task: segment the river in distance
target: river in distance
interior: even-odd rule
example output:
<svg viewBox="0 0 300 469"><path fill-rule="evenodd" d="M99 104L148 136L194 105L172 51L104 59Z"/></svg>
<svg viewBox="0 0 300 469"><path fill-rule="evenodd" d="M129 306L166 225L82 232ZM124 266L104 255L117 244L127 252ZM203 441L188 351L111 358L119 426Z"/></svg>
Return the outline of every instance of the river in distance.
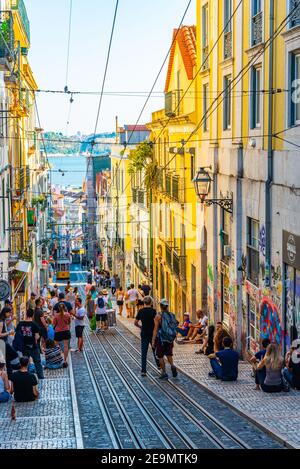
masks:
<svg viewBox="0 0 300 469"><path fill-rule="evenodd" d="M48 155L49 161L51 168L51 181L52 185L68 188L66 187L81 188L86 175L86 156L76 156L72 155L68 156L54 156Z"/></svg>

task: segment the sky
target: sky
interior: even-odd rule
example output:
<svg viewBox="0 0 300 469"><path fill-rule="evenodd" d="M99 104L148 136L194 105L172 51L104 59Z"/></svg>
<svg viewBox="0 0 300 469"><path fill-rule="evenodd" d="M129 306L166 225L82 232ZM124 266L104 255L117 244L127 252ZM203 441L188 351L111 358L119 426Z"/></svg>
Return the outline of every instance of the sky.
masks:
<svg viewBox="0 0 300 469"><path fill-rule="evenodd" d="M39 89L63 90L66 85L73 91L93 91L100 92L104 71L116 0L73 0L73 6L68 79L66 83L66 70L70 0L25 0L26 6L31 28L31 46L28 58L38 85ZM179 25L189 0L120 0L105 89L106 92L149 92L171 44L173 29ZM99 96L74 95L74 101L71 107L68 95L39 93L38 102L41 124L46 131L60 131L72 136L79 131L84 134L94 133ZM107 131L115 131L115 116L119 117L119 125L128 124L135 124L146 99L146 95L142 97L104 96L97 132ZM152 97L139 122L144 123L151 121L151 112L161 109L164 104L162 97ZM196 0L192 0L183 24L196 24ZM166 75L166 65L154 89L163 92ZM67 124L70 106L71 112L68 126Z"/></svg>

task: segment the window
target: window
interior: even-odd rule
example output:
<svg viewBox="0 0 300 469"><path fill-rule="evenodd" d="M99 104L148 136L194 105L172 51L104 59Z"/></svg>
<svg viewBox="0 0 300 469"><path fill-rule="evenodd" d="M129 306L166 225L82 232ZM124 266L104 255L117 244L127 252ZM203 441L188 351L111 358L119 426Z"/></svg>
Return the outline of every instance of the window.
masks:
<svg viewBox="0 0 300 469"><path fill-rule="evenodd" d="M208 92L209 86L208 84L204 84L203 87L203 130L204 132L208 130L208 118L207 114L208 110Z"/></svg>
<svg viewBox="0 0 300 469"><path fill-rule="evenodd" d="M191 171L190 176L191 180L193 180L195 176L195 155L193 154L191 154L190 159Z"/></svg>
<svg viewBox="0 0 300 469"><path fill-rule="evenodd" d="M289 116L290 126L292 126L300 123L300 64L300 53L290 53L290 66L291 88L290 103Z"/></svg>
<svg viewBox="0 0 300 469"><path fill-rule="evenodd" d="M6 207L5 200L7 200L3 197L5 197L5 180L3 177L2 182L2 224L3 236L5 236L6 232Z"/></svg>
<svg viewBox="0 0 300 469"><path fill-rule="evenodd" d="M253 67L251 75L251 91L250 98L251 104L250 111L251 127L252 129L260 127L261 123L261 102L262 104L261 95L261 68L257 67Z"/></svg>
<svg viewBox="0 0 300 469"><path fill-rule="evenodd" d="M222 208L221 217L221 235L220 233L221 239L222 255L222 259L224 259L225 255L224 250L224 246L230 245L231 241L230 236L231 218L231 214L225 210L223 209Z"/></svg>
<svg viewBox="0 0 300 469"><path fill-rule="evenodd" d="M289 0L289 12L290 14L293 10L294 12L290 18L290 28L297 26L300 24L300 0Z"/></svg>
<svg viewBox="0 0 300 469"><path fill-rule="evenodd" d="M249 344L249 349L254 352L256 352L256 348L259 343L260 339L260 314L258 305L256 301L249 295L247 295L248 314L249 334L250 343Z"/></svg>
<svg viewBox="0 0 300 469"><path fill-rule="evenodd" d="M258 285L259 281L259 222L249 217L247 220L247 276L250 281L256 285Z"/></svg>
<svg viewBox="0 0 300 469"><path fill-rule="evenodd" d="M206 69L208 68L208 60L207 62L208 54L208 50L209 36L208 38L209 31L209 27L208 8L208 4L207 4L203 6L202 11L202 56L203 68Z"/></svg>
<svg viewBox="0 0 300 469"><path fill-rule="evenodd" d="M231 20L232 12L232 0L225 0L224 7L224 58L226 59L232 56L232 18Z"/></svg>
<svg viewBox="0 0 300 469"><path fill-rule="evenodd" d="M262 32L263 30L262 4L262 0L252 0L251 11L251 46L254 46L261 43L263 38Z"/></svg>
<svg viewBox="0 0 300 469"><path fill-rule="evenodd" d="M224 77L224 94L223 115L223 130L230 130L231 128L231 76L229 75Z"/></svg>

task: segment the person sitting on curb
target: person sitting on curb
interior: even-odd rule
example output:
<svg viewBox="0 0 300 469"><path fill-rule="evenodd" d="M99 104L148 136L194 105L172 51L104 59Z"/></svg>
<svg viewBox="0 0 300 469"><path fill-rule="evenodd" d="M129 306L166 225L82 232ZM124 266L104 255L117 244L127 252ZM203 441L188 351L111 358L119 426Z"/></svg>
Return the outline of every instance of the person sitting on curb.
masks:
<svg viewBox="0 0 300 469"><path fill-rule="evenodd" d="M63 368L64 361L60 346L56 344L54 340L48 339L46 340L45 359L45 368L52 369L58 369Z"/></svg>
<svg viewBox="0 0 300 469"><path fill-rule="evenodd" d="M285 386L282 376L282 369L284 364L284 360L281 355L280 350L277 344L272 343L268 345L265 356L258 365L257 369L260 370L265 367L266 371L266 376L264 382L260 384L261 389L265 392L270 393L274 393L284 391L289 391L289 386Z"/></svg>
<svg viewBox="0 0 300 469"><path fill-rule="evenodd" d="M266 353L267 348L270 343L270 339L263 339L262 342L262 349L258 352L252 357L250 359L252 366L255 378L255 383L256 385L255 390L259 390L260 388L260 384L264 382L266 375L266 370L265 368L258 370L257 367L257 363L259 363L264 357Z"/></svg>
<svg viewBox="0 0 300 469"><path fill-rule="evenodd" d="M185 341L189 341L187 340L193 341L195 340L198 334L203 334L208 324L208 318L204 313L202 310L197 310L196 314L198 321L194 324L190 324L190 325L187 337L183 340Z"/></svg>
<svg viewBox="0 0 300 469"><path fill-rule="evenodd" d="M184 312L184 317L182 325L176 328L177 336L178 338L178 334L179 334L184 337L187 337L191 323L189 314L187 311L185 314ZM177 338L176 341L177 343Z"/></svg>
<svg viewBox="0 0 300 469"><path fill-rule="evenodd" d="M297 339L292 342L290 351L287 353L286 360L286 366L283 371L283 375L286 380L291 386L297 390L300 390L300 339Z"/></svg>
<svg viewBox="0 0 300 469"><path fill-rule="evenodd" d="M224 350L221 350L208 356L213 371L209 373L209 377L215 377L224 381L236 381L238 376L238 365L239 357L238 353L233 348L233 343L231 337L224 337L222 344Z"/></svg>
<svg viewBox="0 0 300 469"><path fill-rule="evenodd" d="M26 355L20 358L20 363L21 367L20 370L14 373L11 378L12 383L12 387L11 392L14 396L16 402L30 402L38 399L39 395L37 388L37 379L35 375L28 372L29 359Z"/></svg>
<svg viewBox="0 0 300 469"><path fill-rule="evenodd" d="M215 353L220 351L223 350L223 339L226 337L230 337L228 333L224 327L223 328L223 323L220 321L218 321L216 325L216 331L214 337L214 351Z"/></svg>

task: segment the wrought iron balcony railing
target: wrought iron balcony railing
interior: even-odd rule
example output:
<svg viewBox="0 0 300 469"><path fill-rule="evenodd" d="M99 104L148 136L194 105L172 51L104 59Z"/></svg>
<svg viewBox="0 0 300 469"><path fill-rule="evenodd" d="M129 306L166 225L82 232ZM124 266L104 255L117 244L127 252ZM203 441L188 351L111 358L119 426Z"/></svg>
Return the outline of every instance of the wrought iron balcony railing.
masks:
<svg viewBox="0 0 300 469"><path fill-rule="evenodd" d="M290 19L290 28L300 25L300 0L290 0L290 12L294 10L295 10Z"/></svg>
<svg viewBox="0 0 300 469"><path fill-rule="evenodd" d="M165 93L165 112L166 116L171 118L179 115L182 114L183 110L182 91L183 90L175 90Z"/></svg>
<svg viewBox="0 0 300 469"><path fill-rule="evenodd" d="M177 175L171 176L173 175L167 174L166 173L165 180L165 191L166 195L170 197L172 199L180 203L184 203L185 198L184 189L184 179L180 180L179 176Z"/></svg>
<svg viewBox="0 0 300 469"><path fill-rule="evenodd" d="M132 188L132 197L133 203L137 203L137 188Z"/></svg>
<svg viewBox="0 0 300 469"><path fill-rule="evenodd" d="M224 34L224 59L227 59L232 57L232 33L233 32L229 31L225 33Z"/></svg>
<svg viewBox="0 0 300 469"><path fill-rule="evenodd" d="M262 35L263 29L263 23L262 19L263 19L262 11L261 11L256 14L256 15L252 17L252 46L254 46L262 43L263 37L263 33Z"/></svg>
<svg viewBox="0 0 300 469"><path fill-rule="evenodd" d="M208 56L209 54L209 49L208 45L202 48L202 68L203 70L207 70L209 66Z"/></svg>
<svg viewBox="0 0 300 469"><path fill-rule="evenodd" d="M11 0L11 9L17 11L19 15L28 43L30 43L30 23L27 14L26 8L23 0Z"/></svg>
<svg viewBox="0 0 300 469"><path fill-rule="evenodd" d="M169 267L172 269L172 247L168 244L166 244L166 261Z"/></svg>
<svg viewBox="0 0 300 469"><path fill-rule="evenodd" d="M10 68L10 63L12 63L14 58L14 42L13 19L11 11L0 11L0 71L9 71L11 67Z"/></svg>

